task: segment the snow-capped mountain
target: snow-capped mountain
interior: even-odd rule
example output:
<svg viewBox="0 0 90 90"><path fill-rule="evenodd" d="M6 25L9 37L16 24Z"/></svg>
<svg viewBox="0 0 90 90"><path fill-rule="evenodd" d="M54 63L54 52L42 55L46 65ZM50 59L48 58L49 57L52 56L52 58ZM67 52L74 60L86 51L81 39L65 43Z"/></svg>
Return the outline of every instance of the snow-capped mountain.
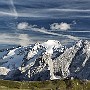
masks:
<svg viewBox="0 0 90 90"><path fill-rule="evenodd" d="M50 80L56 79L60 79L64 78L71 77L82 79L90 79L90 59L90 42L85 40L86 41L81 40L76 43L76 44L69 48L67 48L64 46L62 46L60 42L55 40L47 40L49 41L39 44L41 43L35 43L37 44L30 45L26 47L21 46L14 48L0 50L0 78L4 79L15 80L29 80L33 81L40 80L47 80L52 79Z"/></svg>

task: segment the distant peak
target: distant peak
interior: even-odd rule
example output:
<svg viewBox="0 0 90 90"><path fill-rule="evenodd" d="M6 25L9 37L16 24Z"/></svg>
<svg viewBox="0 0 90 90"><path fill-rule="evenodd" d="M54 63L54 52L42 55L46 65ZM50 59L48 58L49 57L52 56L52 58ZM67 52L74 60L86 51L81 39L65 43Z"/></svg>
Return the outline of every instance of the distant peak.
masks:
<svg viewBox="0 0 90 90"><path fill-rule="evenodd" d="M78 40L80 41L76 42L76 46L80 47L85 46L90 44L90 42L87 40Z"/></svg>

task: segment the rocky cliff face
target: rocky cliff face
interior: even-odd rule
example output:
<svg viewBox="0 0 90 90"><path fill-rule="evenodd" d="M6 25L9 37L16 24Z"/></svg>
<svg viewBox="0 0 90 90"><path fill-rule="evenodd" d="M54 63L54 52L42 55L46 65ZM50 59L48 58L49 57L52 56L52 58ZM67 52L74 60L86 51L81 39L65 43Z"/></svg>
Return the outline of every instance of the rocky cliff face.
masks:
<svg viewBox="0 0 90 90"><path fill-rule="evenodd" d="M65 78L68 77L72 77L82 79L89 79L90 76L89 75L90 71L89 73L89 67L90 63L89 65L90 59L90 43L87 41L83 41L81 40L74 45L68 49L65 50L64 53L57 58L56 59L55 63L58 63L58 67L57 65L56 68L59 67L60 67L61 75L61 77Z"/></svg>
<svg viewBox="0 0 90 90"><path fill-rule="evenodd" d="M89 69L90 63L90 43L89 41L85 41L81 40L76 43L76 44L69 48L65 48L67 47L61 45L59 41L53 40L47 40L49 41L39 44L41 43L37 43L33 45L30 45L26 47L21 47L21 46L16 48L6 49L0 51L0 78L4 79L15 80L29 80L33 81L42 80L47 80L52 79L50 80L56 79L60 79L64 78L71 77L82 79L90 79L90 67Z"/></svg>

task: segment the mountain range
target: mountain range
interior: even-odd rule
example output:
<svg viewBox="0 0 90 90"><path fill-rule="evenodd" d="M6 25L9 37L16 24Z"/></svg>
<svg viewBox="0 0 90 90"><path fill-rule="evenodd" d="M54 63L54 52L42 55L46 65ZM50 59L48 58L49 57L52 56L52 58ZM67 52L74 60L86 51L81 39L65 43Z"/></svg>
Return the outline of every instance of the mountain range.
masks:
<svg viewBox="0 0 90 90"><path fill-rule="evenodd" d="M76 78L84 80L90 80L90 42L86 40L80 40L76 42L75 43L75 44L68 48L65 46L61 45L61 44L59 41L55 40L49 40L47 41L42 43L38 43L32 44L28 46L23 46L13 47L8 49L4 49L0 50L0 79L8 80L12 80L23 81L23 80L28 81L35 81L52 80L56 79L71 78Z"/></svg>

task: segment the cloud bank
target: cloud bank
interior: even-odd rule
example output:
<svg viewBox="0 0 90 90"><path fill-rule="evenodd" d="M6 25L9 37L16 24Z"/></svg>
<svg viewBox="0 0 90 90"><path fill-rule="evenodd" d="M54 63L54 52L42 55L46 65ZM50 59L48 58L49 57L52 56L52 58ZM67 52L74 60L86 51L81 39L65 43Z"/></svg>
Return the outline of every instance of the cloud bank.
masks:
<svg viewBox="0 0 90 90"><path fill-rule="evenodd" d="M7 33L4 34L0 33L0 43L3 44L13 44L11 45L15 44L23 46L26 46L32 43L35 43L31 40L33 39L29 36L27 35L29 34L8 34L10 33L6 34Z"/></svg>

